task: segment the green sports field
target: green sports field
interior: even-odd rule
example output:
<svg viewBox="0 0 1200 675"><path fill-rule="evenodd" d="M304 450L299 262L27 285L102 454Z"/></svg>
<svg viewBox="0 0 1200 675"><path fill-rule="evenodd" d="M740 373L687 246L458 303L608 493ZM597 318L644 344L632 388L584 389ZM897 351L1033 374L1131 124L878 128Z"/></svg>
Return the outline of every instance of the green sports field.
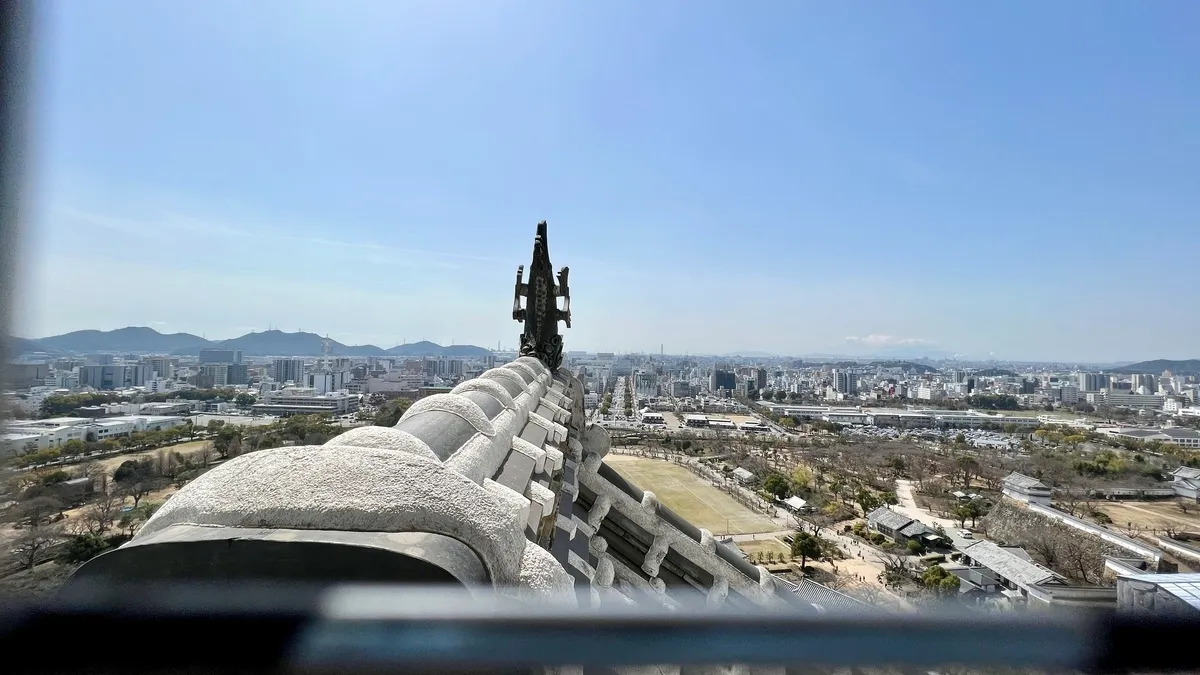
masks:
<svg viewBox="0 0 1200 675"><path fill-rule="evenodd" d="M686 468L666 461L626 455L609 454L604 460L623 476L644 490L653 492L662 503L696 526L710 530L714 535L770 532L781 528L771 520L745 507Z"/></svg>

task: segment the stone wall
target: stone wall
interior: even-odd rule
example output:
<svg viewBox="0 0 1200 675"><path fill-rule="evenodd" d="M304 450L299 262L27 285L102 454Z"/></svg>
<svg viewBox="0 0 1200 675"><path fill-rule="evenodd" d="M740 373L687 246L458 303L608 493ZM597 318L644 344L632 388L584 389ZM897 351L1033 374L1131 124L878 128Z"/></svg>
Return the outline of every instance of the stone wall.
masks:
<svg viewBox="0 0 1200 675"><path fill-rule="evenodd" d="M998 502L987 515L979 521L980 528L999 545L1023 547L1038 562L1076 582L1092 584L1101 583L1104 578L1105 556L1126 557L1128 552L1097 537L1032 511L1028 507L1004 498Z"/></svg>

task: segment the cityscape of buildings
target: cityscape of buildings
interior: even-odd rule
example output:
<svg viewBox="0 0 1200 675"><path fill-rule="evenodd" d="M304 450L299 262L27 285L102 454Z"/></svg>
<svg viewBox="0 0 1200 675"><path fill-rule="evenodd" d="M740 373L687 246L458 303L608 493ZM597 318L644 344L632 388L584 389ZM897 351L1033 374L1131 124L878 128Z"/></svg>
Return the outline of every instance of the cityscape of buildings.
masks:
<svg viewBox="0 0 1200 675"><path fill-rule="evenodd" d="M1019 372L994 366L968 367L956 362L939 369L928 362L825 363L786 358L730 358L567 351L564 362L585 384L584 404L590 409L599 408L601 392L610 391L618 378L629 378L640 419L647 413L696 413L736 411L748 400L781 415L816 418L840 424L903 428L1029 429L1048 424L1106 426L1123 434L1200 448L1200 437L1175 427L1200 419L1200 384L1196 375L1098 372L1040 365ZM86 419L125 416L127 433L164 424L163 414L236 414L250 418L311 414L352 415L371 397L416 399L443 391L517 358L516 352L490 352L484 357L348 357L331 354L327 346L324 354L307 357L246 357L240 349L204 348L195 357L103 353L39 360L35 357L5 365L4 405L20 418L37 417L47 397L93 392L109 392L134 399L152 395L154 402L116 404L85 409ZM45 420L11 420L1 443L11 452L32 443L43 449L76 438L81 429L51 428ZM232 395L227 399L188 400L186 391L221 388ZM688 416L688 426L706 425L701 414ZM253 398L253 403L238 405L233 399L239 394Z"/></svg>

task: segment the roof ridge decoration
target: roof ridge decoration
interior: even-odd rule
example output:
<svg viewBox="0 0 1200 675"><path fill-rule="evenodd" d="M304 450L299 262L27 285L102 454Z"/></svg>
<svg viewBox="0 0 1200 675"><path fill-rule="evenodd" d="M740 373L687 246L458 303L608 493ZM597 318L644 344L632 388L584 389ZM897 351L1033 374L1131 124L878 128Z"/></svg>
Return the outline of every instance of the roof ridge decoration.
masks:
<svg viewBox="0 0 1200 675"><path fill-rule="evenodd" d="M548 252L547 221L542 221L537 224L532 261L530 265L528 282L523 281L524 265L518 267L514 296L513 319L526 325L520 339L520 355L535 357L553 372L562 364L562 337L558 331L558 321L564 321L566 329L571 327L570 296L568 282L569 268L564 266L558 273L556 283ZM563 298L563 308L558 307L557 298ZM521 305L522 295L525 299L525 307Z"/></svg>

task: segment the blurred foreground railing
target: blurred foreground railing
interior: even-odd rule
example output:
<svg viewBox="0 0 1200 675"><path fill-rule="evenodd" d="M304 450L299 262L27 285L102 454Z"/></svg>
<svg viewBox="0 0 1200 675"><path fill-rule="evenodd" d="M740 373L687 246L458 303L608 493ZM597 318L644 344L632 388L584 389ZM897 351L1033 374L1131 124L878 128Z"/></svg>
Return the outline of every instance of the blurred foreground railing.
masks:
<svg viewBox="0 0 1200 675"><path fill-rule="evenodd" d="M676 613L628 608L578 610L524 605L448 589L346 586L323 590L258 584L196 587L93 587L80 589L46 604L22 608L5 606L0 621L0 654L6 654L5 673L218 671L405 672L441 670L482 672L562 664L604 668L640 664L705 664L875 666L934 669L940 666L1007 667L1103 672L1188 670L1197 664L1189 639L1200 635L1197 623L1116 616L1079 616L1070 619L1011 614L930 613L910 616L802 615L787 612L715 613L699 607Z"/></svg>

